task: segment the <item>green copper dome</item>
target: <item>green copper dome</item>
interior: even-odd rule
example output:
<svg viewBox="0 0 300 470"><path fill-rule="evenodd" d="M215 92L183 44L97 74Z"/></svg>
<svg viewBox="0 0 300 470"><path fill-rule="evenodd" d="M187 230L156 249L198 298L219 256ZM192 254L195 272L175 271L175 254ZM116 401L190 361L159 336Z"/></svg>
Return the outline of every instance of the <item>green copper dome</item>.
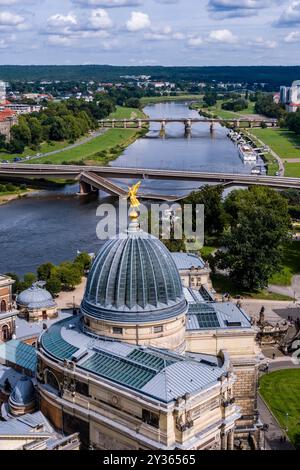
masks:
<svg viewBox="0 0 300 470"><path fill-rule="evenodd" d="M83 313L101 319L120 322L138 322L157 321L177 316L186 311L186 303L183 293L180 276L175 264L167 248L156 238L136 228L106 242L96 257L89 275L86 289L81 308Z"/></svg>

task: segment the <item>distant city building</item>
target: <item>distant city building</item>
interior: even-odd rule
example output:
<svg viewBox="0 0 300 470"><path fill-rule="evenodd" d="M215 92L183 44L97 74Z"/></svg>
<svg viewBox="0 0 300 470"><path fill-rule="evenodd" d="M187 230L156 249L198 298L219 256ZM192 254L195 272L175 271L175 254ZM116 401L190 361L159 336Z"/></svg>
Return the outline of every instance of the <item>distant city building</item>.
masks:
<svg viewBox="0 0 300 470"><path fill-rule="evenodd" d="M281 86L280 89L280 103L284 104L286 106L286 110L289 112L296 112L300 107L300 81L294 81L291 87Z"/></svg>
<svg viewBox="0 0 300 470"><path fill-rule="evenodd" d="M5 103L6 99L6 83L4 81L0 81L0 106Z"/></svg>

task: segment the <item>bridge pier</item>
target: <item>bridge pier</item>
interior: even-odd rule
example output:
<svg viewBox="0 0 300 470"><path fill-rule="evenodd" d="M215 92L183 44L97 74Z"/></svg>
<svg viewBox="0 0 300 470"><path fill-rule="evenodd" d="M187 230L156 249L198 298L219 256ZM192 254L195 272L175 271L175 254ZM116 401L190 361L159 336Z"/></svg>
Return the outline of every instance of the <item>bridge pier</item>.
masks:
<svg viewBox="0 0 300 470"><path fill-rule="evenodd" d="M141 129L142 127L142 122L139 118L138 123L138 129Z"/></svg>
<svg viewBox="0 0 300 470"><path fill-rule="evenodd" d="M162 121L161 121L160 136L164 137L165 135L166 125L166 121L164 120Z"/></svg>
<svg viewBox="0 0 300 470"><path fill-rule="evenodd" d="M185 130L185 134L188 138L191 135L192 125L190 118L189 120L184 121Z"/></svg>
<svg viewBox="0 0 300 470"><path fill-rule="evenodd" d="M127 127L127 122L124 118L123 125L124 129L128 128Z"/></svg>
<svg viewBox="0 0 300 470"><path fill-rule="evenodd" d="M85 196L93 192L93 190L92 186L84 181L79 181L79 192L77 194L80 196Z"/></svg>
<svg viewBox="0 0 300 470"><path fill-rule="evenodd" d="M214 123L213 121L210 125L210 133L212 134L214 131Z"/></svg>
<svg viewBox="0 0 300 470"><path fill-rule="evenodd" d="M252 128L253 127L253 123L250 119L249 124L249 128Z"/></svg>
<svg viewBox="0 0 300 470"><path fill-rule="evenodd" d="M111 122L111 127L114 128L115 128L115 122L114 118Z"/></svg>

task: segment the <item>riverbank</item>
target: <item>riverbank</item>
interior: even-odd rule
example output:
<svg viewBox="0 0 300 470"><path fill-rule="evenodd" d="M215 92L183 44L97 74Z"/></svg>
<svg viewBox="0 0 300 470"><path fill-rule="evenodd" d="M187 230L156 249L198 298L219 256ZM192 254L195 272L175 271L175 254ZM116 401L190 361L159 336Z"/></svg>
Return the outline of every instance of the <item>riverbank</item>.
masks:
<svg viewBox="0 0 300 470"><path fill-rule="evenodd" d="M142 97L140 100L141 104L144 106L151 104L154 104L167 102L186 101L197 100L201 99L202 95L198 94L180 94L182 95L170 96L162 96L146 97Z"/></svg>
<svg viewBox="0 0 300 470"><path fill-rule="evenodd" d="M41 144L39 151L40 156L27 160L27 163L68 164L73 162L79 164L84 164L87 159L95 164L106 164L111 160L119 156L122 151L136 139L143 135L146 128L140 129L132 129L98 129L72 143L66 141L45 143ZM117 106L116 110L107 117L113 119L126 119L144 118L148 116L140 109ZM17 157L23 158L31 156L35 152L27 147L21 155L9 154L4 152L0 153L0 158L6 159L10 161Z"/></svg>
<svg viewBox="0 0 300 470"><path fill-rule="evenodd" d="M69 164L74 163L83 165L88 164L105 165L110 161L115 159L123 152L125 148L132 144L136 140L147 132L147 127L140 129L135 128L119 129L117 128L104 130L95 137L79 145L74 145L70 148L63 149L56 153L28 161L28 163L63 164ZM133 119L146 117L146 114L141 110L135 108L117 107L116 111L110 114L109 118L114 119Z"/></svg>
<svg viewBox="0 0 300 470"><path fill-rule="evenodd" d="M0 206L8 203L14 200L19 199L25 197L29 194L33 192L37 192L37 190L29 189L27 190L14 192L10 192L0 193Z"/></svg>

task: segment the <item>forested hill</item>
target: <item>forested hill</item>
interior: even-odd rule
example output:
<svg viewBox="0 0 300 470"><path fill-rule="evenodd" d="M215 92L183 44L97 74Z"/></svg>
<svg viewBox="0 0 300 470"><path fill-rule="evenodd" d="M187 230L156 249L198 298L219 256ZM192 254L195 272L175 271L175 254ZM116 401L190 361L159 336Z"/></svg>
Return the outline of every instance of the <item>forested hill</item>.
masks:
<svg viewBox="0 0 300 470"><path fill-rule="evenodd" d="M300 66L257 66L217 67L173 67L151 66L138 66L134 67L120 66L100 65L40 66L0 65L0 79L10 81L51 80L71 81L72 80L92 80L108 82L114 82L119 81L121 76L132 75L151 75L152 79L175 81L210 81L214 80L227 82L260 83L267 83L276 87L280 85L290 85L292 81L300 79Z"/></svg>

